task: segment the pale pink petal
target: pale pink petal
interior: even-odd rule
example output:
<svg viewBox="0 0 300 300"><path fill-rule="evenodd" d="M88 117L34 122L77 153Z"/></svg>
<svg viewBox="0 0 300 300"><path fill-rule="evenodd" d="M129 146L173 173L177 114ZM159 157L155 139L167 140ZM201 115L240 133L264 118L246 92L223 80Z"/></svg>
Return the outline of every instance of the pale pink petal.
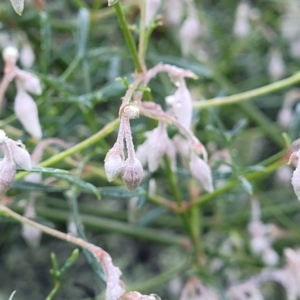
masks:
<svg viewBox="0 0 300 300"><path fill-rule="evenodd" d="M179 122L184 126L189 129L191 127L192 117L192 110L193 110L191 94L190 93L186 86L185 81L181 78L179 87L174 95L174 99L172 107L175 115Z"/></svg>
<svg viewBox="0 0 300 300"><path fill-rule="evenodd" d="M207 192L211 192L214 190L213 185L211 169L209 165L202 159L195 154L193 153L191 158L190 165L190 170L193 176L199 181L202 186Z"/></svg>
<svg viewBox="0 0 300 300"><path fill-rule="evenodd" d="M17 94L15 99L14 106L14 110L17 117L20 121L24 127L26 131L30 134L35 138L39 139L42 137L42 133L41 128L39 121L37 105L36 104L30 95L18 84Z"/></svg>

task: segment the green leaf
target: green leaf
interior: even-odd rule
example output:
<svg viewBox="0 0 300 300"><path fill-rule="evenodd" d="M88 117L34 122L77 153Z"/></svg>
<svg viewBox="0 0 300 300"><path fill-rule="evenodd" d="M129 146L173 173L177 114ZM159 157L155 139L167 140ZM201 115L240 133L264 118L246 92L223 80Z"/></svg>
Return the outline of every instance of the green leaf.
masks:
<svg viewBox="0 0 300 300"><path fill-rule="evenodd" d="M252 185L245 177L241 176L239 176L238 179L241 184L243 189L249 194L252 195L253 193L253 189Z"/></svg>
<svg viewBox="0 0 300 300"><path fill-rule="evenodd" d="M24 9L24 0L10 0L13 7L16 13L20 15L21 16Z"/></svg>
<svg viewBox="0 0 300 300"><path fill-rule="evenodd" d="M108 0L108 6L111 6L117 3L119 1L117 0Z"/></svg>
<svg viewBox="0 0 300 300"><path fill-rule="evenodd" d="M31 171L31 172L40 173L55 174L53 175L58 174L69 174L69 171L61 169L52 168L40 167L33 167Z"/></svg>
<svg viewBox="0 0 300 300"><path fill-rule="evenodd" d="M133 192L128 191L125 187L106 187L100 189L101 195L103 197L109 197L119 199L126 199L130 198L134 196L138 196L143 195L145 194L145 190L142 188L140 188L140 187Z"/></svg>
<svg viewBox="0 0 300 300"><path fill-rule="evenodd" d="M60 179L64 179L80 188L82 190L86 192L94 194L99 200L101 197L100 191L92 184L84 181L78 178L70 176L70 175L63 174L59 173L61 174L55 173L57 174L52 174L56 177Z"/></svg>
<svg viewBox="0 0 300 300"><path fill-rule="evenodd" d="M78 50L77 54L79 57L83 57L85 55L86 49L87 40L89 32L90 16L89 12L86 8L82 8L79 10L78 17Z"/></svg>
<svg viewBox="0 0 300 300"><path fill-rule="evenodd" d="M25 191L41 191L49 193L53 192L51 193L63 192L69 189L69 186L65 186L63 187L61 186L57 187L40 183L35 183L24 180L19 180L21 181L15 181L12 186L13 190L14 189Z"/></svg>

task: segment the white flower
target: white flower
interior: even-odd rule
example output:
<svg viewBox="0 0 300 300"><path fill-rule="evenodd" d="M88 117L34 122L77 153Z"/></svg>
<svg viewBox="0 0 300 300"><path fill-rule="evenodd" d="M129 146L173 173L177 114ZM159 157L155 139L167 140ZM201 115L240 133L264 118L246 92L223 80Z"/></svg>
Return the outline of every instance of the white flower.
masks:
<svg viewBox="0 0 300 300"><path fill-rule="evenodd" d="M172 103L172 107L175 115L179 122L184 126L189 129L191 127L192 117L192 110L193 110L191 94L190 93L186 86L185 81L181 79L177 90L174 95L174 100Z"/></svg>
<svg viewBox="0 0 300 300"><path fill-rule="evenodd" d="M23 67L27 68L31 68L35 60L35 55L31 46L29 43L25 43L21 49L20 54L20 61Z"/></svg>
<svg viewBox="0 0 300 300"><path fill-rule="evenodd" d="M239 4L236 11L236 17L233 30L234 34L239 38L241 38L245 37L249 34L250 30L249 16L250 14L251 9L249 5L246 1L242 0Z"/></svg>
<svg viewBox="0 0 300 300"><path fill-rule="evenodd" d="M213 185L211 169L209 165L202 159L199 157L193 152L191 155L190 165L189 163L191 173L200 183L204 190L208 192L212 192L214 190Z"/></svg>
<svg viewBox="0 0 300 300"><path fill-rule="evenodd" d="M105 160L104 166L106 175L109 182L110 182L117 178L119 174L121 174L123 170L124 162L122 151L121 153L113 148L107 153Z"/></svg>
<svg viewBox="0 0 300 300"><path fill-rule="evenodd" d="M195 45L197 40L200 36L202 31L201 29L201 25L197 16L196 13L190 13L183 23L179 31L179 36L181 44L182 50L183 55L187 55L195 50Z"/></svg>
<svg viewBox="0 0 300 300"><path fill-rule="evenodd" d="M286 69L285 63L283 59L282 54L278 49L271 49L270 54L270 59L268 67L268 71L269 75L273 81L276 81L283 77L285 73Z"/></svg>
<svg viewBox="0 0 300 300"><path fill-rule="evenodd" d="M135 158L133 162L131 159L127 159L124 164L124 167L122 173L122 179L126 186L129 191L134 191L139 185L142 179L143 175L143 169L141 164L137 158Z"/></svg>
<svg viewBox="0 0 300 300"><path fill-rule="evenodd" d="M145 25L148 27L150 25L154 18L161 4L161 0L144 0L142 1L146 1L146 10Z"/></svg>
<svg viewBox="0 0 300 300"><path fill-rule="evenodd" d="M37 105L32 98L26 91L24 87L21 83L17 81L17 93L14 104L14 110L17 117L20 121L24 127L26 131L34 137L34 138L41 139L42 135L41 127L39 121Z"/></svg>

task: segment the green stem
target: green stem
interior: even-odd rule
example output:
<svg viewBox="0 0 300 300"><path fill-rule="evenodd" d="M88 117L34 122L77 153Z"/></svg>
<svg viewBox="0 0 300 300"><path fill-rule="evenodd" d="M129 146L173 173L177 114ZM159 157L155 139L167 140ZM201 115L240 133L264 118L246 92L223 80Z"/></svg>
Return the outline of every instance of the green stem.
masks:
<svg viewBox="0 0 300 300"><path fill-rule="evenodd" d="M283 89L300 82L300 72L297 73L290 77L262 87L241 93L226 97L221 97L210 99L203 101L195 101L193 104L195 108L207 108L215 106L229 105L232 104L248 100L268 94L272 93L279 90Z"/></svg>
<svg viewBox="0 0 300 300"><path fill-rule="evenodd" d="M98 132L87 139L66 150L61 152L46 160L39 164L39 166L45 167L56 164L61 161L76 153L77 153L86 148L92 145L112 132L119 124L119 119L115 119L115 120L109 123ZM16 177L16 180L24 178L28 173L24 172L19 172Z"/></svg>
<svg viewBox="0 0 300 300"><path fill-rule="evenodd" d="M145 61L146 43L146 30L145 26L146 10L146 0L139 0L140 4L140 19L139 38L139 60L142 65L145 65Z"/></svg>
<svg viewBox="0 0 300 300"><path fill-rule="evenodd" d="M235 180L233 180L222 187L211 193L207 194L204 195L194 201L186 208L200 205L201 206L205 204L206 204L212 200L217 196L224 194L238 185L239 185L239 181ZM264 169L264 171L253 172L249 174L246 174L244 177L249 180L254 180L262 178L275 171L283 164L286 163L281 159L273 163Z"/></svg>
<svg viewBox="0 0 300 300"><path fill-rule="evenodd" d="M139 59L135 43L129 29L128 25L121 7L118 1L116 4L114 4L115 11L117 15L119 23L128 47L130 51L135 67L135 68L138 73L142 73L143 72L141 64L139 60Z"/></svg>

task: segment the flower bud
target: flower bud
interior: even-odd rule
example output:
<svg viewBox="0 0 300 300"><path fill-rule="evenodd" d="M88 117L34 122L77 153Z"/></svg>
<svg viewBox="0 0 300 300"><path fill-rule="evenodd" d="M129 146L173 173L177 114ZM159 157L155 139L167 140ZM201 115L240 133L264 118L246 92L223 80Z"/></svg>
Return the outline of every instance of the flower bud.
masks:
<svg viewBox="0 0 300 300"><path fill-rule="evenodd" d="M139 109L136 104L137 103L133 102L129 104L125 107L123 112L125 116L129 118L130 119L134 119L139 118Z"/></svg>
<svg viewBox="0 0 300 300"><path fill-rule="evenodd" d="M300 150L297 152L292 153L291 158L290 156L289 162L290 164L290 162L294 156L298 157L298 161L297 166L293 173L291 180L292 185L295 193L299 201L300 201L300 160L299 158L300 154Z"/></svg>
<svg viewBox="0 0 300 300"><path fill-rule="evenodd" d="M279 49L272 49L270 52L270 59L268 67L268 71L269 75L272 80L272 81L276 81L283 77L286 71L286 66L282 56L282 54Z"/></svg>
<svg viewBox="0 0 300 300"><path fill-rule="evenodd" d="M214 190L212 180L212 175L210 166L203 160L196 155L197 154L192 153L190 164L190 170L193 176L199 181L202 186L207 192L211 192Z"/></svg>
<svg viewBox="0 0 300 300"><path fill-rule="evenodd" d="M106 175L109 182L110 182L117 178L119 174L121 174L123 169L124 161L121 153L116 150L112 148L107 154L105 160L104 166Z"/></svg>
<svg viewBox="0 0 300 300"><path fill-rule="evenodd" d="M22 82L22 84L27 91L33 94L40 95L42 92L42 90L39 78L33 74L29 72L28 72L18 69L16 75L18 79Z"/></svg>
<svg viewBox="0 0 300 300"><path fill-rule="evenodd" d="M155 16L161 4L161 0L146 0L146 10L145 25L148 27L151 23Z"/></svg>
<svg viewBox="0 0 300 300"><path fill-rule="evenodd" d="M23 67L28 68L32 67L33 64L35 60L35 55L32 48L29 43L25 43L22 48L20 52L20 61Z"/></svg>
<svg viewBox="0 0 300 300"><path fill-rule="evenodd" d="M186 86L185 81L182 79L180 83L179 87L174 95L174 100L172 104L173 110L176 117L180 123L184 126L189 129L191 127L192 115L192 109L193 111L192 103L192 99L189 91Z"/></svg>
<svg viewBox="0 0 300 300"><path fill-rule="evenodd" d="M41 139L42 135L41 127L39 122L37 106L33 99L32 98L25 90L21 84L19 84L21 83L17 84L17 89L18 89L14 104L14 110L17 117L20 121L24 127L26 131L34 137L34 138Z"/></svg>
<svg viewBox="0 0 300 300"><path fill-rule="evenodd" d="M17 61L19 57L19 53L17 49L18 48L16 48L12 46L7 46L2 52L2 56L4 61L7 62L14 64L16 64Z"/></svg>
<svg viewBox="0 0 300 300"><path fill-rule="evenodd" d="M123 170L122 179L126 186L129 191L134 191L139 185L142 179L143 175L143 169L140 162L137 158L134 158L134 161L127 159L125 162Z"/></svg>
<svg viewBox="0 0 300 300"><path fill-rule="evenodd" d="M16 166L14 162L10 159L8 157L4 156L4 157L0 162L0 197L1 197L5 194L12 184L13 183L16 172Z"/></svg>
<svg viewBox="0 0 300 300"><path fill-rule="evenodd" d="M31 158L25 147L21 141L14 141L10 139L8 139L8 143L12 153L13 159L16 165L23 169L27 171L30 171L32 168L31 162Z"/></svg>

